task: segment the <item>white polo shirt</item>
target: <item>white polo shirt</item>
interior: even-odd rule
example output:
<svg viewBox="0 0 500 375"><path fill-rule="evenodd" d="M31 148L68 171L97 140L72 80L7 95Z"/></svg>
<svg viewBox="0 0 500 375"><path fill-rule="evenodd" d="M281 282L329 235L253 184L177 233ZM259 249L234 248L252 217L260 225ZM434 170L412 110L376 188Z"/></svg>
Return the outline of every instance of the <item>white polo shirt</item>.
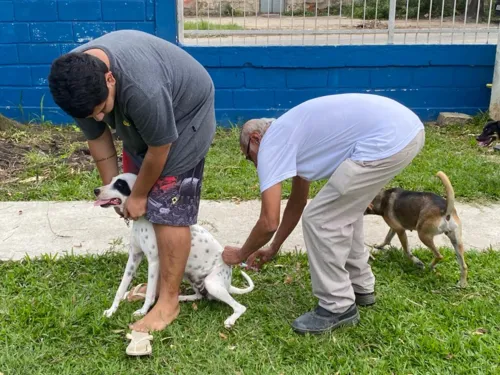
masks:
<svg viewBox="0 0 500 375"><path fill-rule="evenodd" d="M389 98L370 94L339 94L316 98L305 102L291 109L272 123L263 137L258 154L258 173L261 192L278 183L295 176L299 176L309 181L329 178L340 164L348 158L357 161L370 161L382 159L393 155L405 148L424 126L416 114L401 104Z"/></svg>

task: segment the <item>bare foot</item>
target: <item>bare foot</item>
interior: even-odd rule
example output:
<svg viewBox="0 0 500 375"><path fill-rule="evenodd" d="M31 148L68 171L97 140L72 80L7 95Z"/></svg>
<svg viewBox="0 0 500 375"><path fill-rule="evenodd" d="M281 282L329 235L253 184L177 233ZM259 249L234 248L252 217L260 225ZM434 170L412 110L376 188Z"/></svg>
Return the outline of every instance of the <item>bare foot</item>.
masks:
<svg viewBox="0 0 500 375"><path fill-rule="evenodd" d="M157 302L154 306L143 318L129 326L130 329L141 332L160 331L164 329L171 323L176 319L180 311L179 303L176 300L175 305L168 303L163 303Z"/></svg>

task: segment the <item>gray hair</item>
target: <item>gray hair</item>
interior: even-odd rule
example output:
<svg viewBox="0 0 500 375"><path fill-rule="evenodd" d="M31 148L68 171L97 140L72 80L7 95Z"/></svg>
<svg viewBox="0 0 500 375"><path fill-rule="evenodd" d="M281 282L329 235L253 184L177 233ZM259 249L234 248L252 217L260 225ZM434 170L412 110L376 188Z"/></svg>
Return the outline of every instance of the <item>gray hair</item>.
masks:
<svg viewBox="0 0 500 375"><path fill-rule="evenodd" d="M240 145L244 145L248 144L251 134L256 132L262 136L263 136L269 127L272 123L272 122L276 120L275 118L261 118L259 119L253 119L246 122L243 126L240 133Z"/></svg>

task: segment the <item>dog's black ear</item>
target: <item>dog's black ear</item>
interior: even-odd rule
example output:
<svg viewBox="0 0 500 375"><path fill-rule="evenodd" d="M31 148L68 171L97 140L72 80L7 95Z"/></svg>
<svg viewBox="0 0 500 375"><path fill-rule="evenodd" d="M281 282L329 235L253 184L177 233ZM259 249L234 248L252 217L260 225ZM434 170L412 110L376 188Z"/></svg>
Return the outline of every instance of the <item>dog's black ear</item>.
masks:
<svg viewBox="0 0 500 375"><path fill-rule="evenodd" d="M113 186L115 189L119 191L122 195L126 196L130 196L131 192L131 190L128 183L124 180L122 179L118 179L114 182Z"/></svg>

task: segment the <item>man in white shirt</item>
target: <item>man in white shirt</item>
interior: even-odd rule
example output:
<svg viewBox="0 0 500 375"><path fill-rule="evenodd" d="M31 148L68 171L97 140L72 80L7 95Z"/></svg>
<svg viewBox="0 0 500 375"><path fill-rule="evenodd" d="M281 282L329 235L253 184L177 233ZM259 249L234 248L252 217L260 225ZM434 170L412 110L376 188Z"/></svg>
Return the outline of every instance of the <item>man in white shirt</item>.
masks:
<svg viewBox="0 0 500 375"><path fill-rule="evenodd" d="M257 166L262 202L260 217L242 248L226 246L222 256L226 263L234 265L246 260L249 266L260 266L274 257L301 217L305 243L310 265L313 293L319 300L318 307L294 320L292 328L299 333L322 333L346 324L356 324L359 320L359 313L356 305L367 306L375 303L374 285L375 279L368 261L369 254L364 246L363 217L365 209L380 190L409 164L420 151L425 143L424 126L415 113L392 99L370 94L339 94L312 99L293 108L274 121L270 119L250 120L243 126L240 137L241 151ZM291 194L280 225L281 182L293 177ZM306 208L310 181L329 180ZM260 249L271 240L275 233L275 238L269 247Z"/></svg>

